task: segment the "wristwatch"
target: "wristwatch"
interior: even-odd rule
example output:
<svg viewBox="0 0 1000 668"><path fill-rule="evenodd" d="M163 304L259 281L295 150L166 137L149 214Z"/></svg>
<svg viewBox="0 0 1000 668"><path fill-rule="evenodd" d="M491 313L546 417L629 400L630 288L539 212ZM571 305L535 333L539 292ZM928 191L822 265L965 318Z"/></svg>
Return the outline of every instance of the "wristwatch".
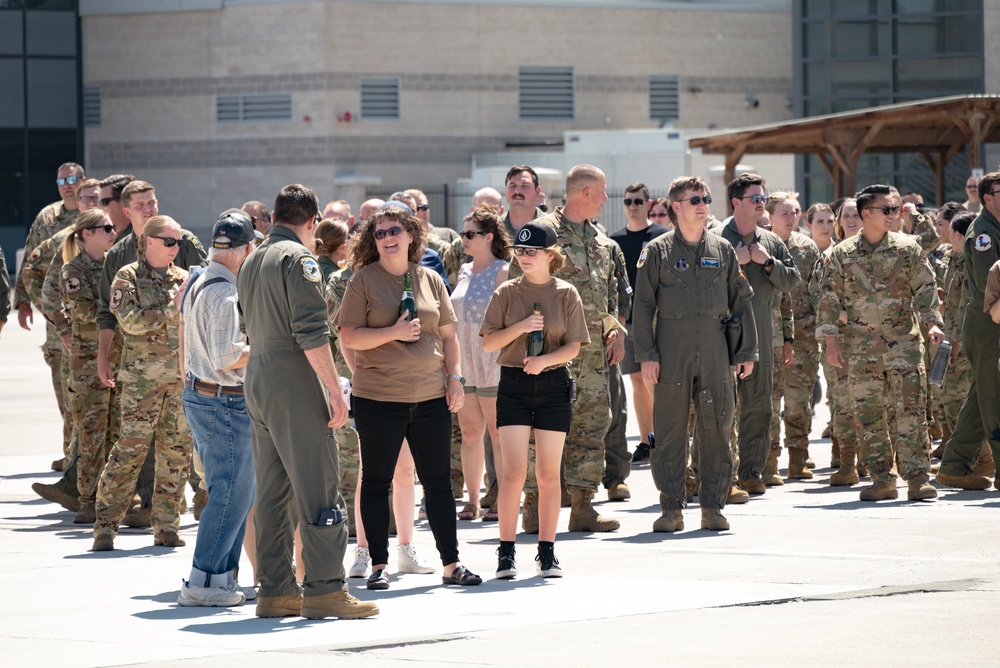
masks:
<svg viewBox="0 0 1000 668"><path fill-rule="evenodd" d="M772 267L775 263L775 261L773 257L769 257L763 264L763 268L768 268Z"/></svg>
<svg viewBox="0 0 1000 668"><path fill-rule="evenodd" d="M463 387L466 383L466 379L463 376L455 374L448 374L448 380L453 379L457 380Z"/></svg>

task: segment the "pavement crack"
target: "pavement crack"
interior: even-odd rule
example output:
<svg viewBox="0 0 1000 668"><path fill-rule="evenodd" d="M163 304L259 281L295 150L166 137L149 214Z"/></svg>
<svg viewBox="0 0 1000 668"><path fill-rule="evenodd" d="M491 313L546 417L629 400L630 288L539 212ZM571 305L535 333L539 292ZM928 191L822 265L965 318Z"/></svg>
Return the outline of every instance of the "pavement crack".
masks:
<svg viewBox="0 0 1000 668"><path fill-rule="evenodd" d="M720 607L752 607L776 605L803 602L832 601L852 600L918 594L968 591L985 584L982 579L966 579L934 582L908 585L891 586L809 596L801 596L741 603Z"/></svg>

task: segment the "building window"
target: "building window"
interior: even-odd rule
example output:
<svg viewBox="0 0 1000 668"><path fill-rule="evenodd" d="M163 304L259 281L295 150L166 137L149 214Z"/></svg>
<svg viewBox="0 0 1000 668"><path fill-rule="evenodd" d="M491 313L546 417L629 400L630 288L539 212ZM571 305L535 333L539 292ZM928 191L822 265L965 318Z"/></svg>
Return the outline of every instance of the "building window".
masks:
<svg viewBox="0 0 1000 668"><path fill-rule="evenodd" d="M101 127L101 93L99 87L85 87L83 90L83 118L85 127Z"/></svg>
<svg viewBox="0 0 1000 668"><path fill-rule="evenodd" d="M400 80L396 78L361 78L360 83L360 100L361 116L363 120L400 120Z"/></svg>
<svg viewBox="0 0 1000 668"><path fill-rule="evenodd" d="M649 77L649 95L650 119L654 121L675 121L679 119L680 102L679 93L679 77L675 75L658 75Z"/></svg>
<svg viewBox="0 0 1000 668"><path fill-rule="evenodd" d="M539 120L562 121L574 119L574 80L573 67L523 66L519 68L519 116L521 121L535 121Z"/></svg>
<svg viewBox="0 0 1000 668"><path fill-rule="evenodd" d="M291 94L278 94L274 95L241 95L217 96L216 119L217 123L250 123L288 121L292 120L292 103Z"/></svg>

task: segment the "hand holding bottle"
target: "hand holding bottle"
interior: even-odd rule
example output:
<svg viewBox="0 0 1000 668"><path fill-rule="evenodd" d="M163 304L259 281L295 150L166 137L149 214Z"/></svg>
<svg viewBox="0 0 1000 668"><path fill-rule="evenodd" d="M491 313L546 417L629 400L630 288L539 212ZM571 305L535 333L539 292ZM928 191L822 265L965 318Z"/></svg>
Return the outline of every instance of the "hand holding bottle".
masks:
<svg viewBox="0 0 1000 668"><path fill-rule="evenodd" d="M412 342L417 341L420 337L421 331L419 319L408 320L409 314L409 310L404 310L400 315L393 327L395 340L406 342Z"/></svg>

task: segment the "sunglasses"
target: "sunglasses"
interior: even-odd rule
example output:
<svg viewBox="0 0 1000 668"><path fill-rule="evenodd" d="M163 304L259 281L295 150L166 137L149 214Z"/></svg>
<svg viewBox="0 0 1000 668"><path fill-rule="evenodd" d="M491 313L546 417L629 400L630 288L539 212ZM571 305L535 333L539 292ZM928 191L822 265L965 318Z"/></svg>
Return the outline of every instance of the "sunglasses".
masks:
<svg viewBox="0 0 1000 668"><path fill-rule="evenodd" d="M753 195L745 196L738 199L745 199L749 199L754 204L766 204L770 198L766 195L753 194Z"/></svg>
<svg viewBox="0 0 1000 668"><path fill-rule="evenodd" d="M642 198L634 198L636 199L628 198L624 198L623 202L625 206L633 206L631 205L639 206L643 205L646 201L646 200Z"/></svg>
<svg viewBox="0 0 1000 668"><path fill-rule="evenodd" d="M396 237L402 234L404 230L399 226L394 226L387 229L380 229L374 231L373 235L376 240L384 240L387 236Z"/></svg>
<svg viewBox="0 0 1000 668"><path fill-rule="evenodd" d="M513 247L512 249L515 256L520 257L526 255L529 257L535 257L539 251L544 249L531 248L517 247Z"/></svg>
<svg viewBox="0 0 1000 668"><path fill-rule="evenodd" d="M258 225L270 224L271 221L269 219L254 217L251 216L250 218L255 229L257 229Z"/></svg>
<svg viewBox="0 0 1000 668"><path fill-rule="evenodd" d="M707 205L712 203L712 198L709 194L704 196L693 196L685 200L674 200L680 202L689 202L692 206L697 206L703 203ZM755 195L751 197L762 197L758 195ZM766 196L763 200L766 201Z"/></svg>
<svg viewBox="0 0 1000 668"><path fill-rule="evenodd" d="M898 205L888 205L880 207L867 207L867 210L880 210L883 214L887 216L894 215L899 213L901 207Z"/></svg>
<svg viewBox="0 0 1000 668"><path fill-rule="evenodd" d="M80 203L93 204L97 204L100 202L100 198L96 196L84 196L79 198Z"/></svg>
<svg viewBox="0 0 1000 668"><path fill-rule="evenodd" d="M172 248L180 243L180 239L165 237L153 236L152 238L158 239L162 241L164 247L168 248Z"/></svg>
<svg viewBox="0 0 1000 668"><path fill-rule="evenodd" d="M468 240L472 240L475 236L480 235L485 236L489 232L479 231L464 231L459 233L459 236L464 238Z"/></svg>
<svg viewBox="0 0 1000 668"><path fill-rule="evenodd" d="M74 185L79 181L81 177L74 175L68 177L56 179L57 186L61 187L65 185Z"/></svg>
<svg viewBox="0 0 1000 668"><path fill-rule="evenodd" d="M977 190L979 186L975 185L968 185L964 188L967 190Z"/></svg>
<svg viewBox="0 0 1000 668"><path fill-rule="evenodd" d="M111 202L116 202L120 201L120 197L108 197L100 199L100 203L102 207L106 207L110 205Z"/></svg>
<svg viewBox="0 0 1000 668"><path fill-rule="evenodd" d="M660 212L662 213L652 213L648 214L649 219L650 218L668 218L669 214L665 212Z"/></svg>
<svg viewBox="0 0 1000 668"><path fill-rule="evenodd" d="M422 205L417 205L416 207L416 211L424 212L429 210L429 204L424 204Z"/></svg>
<svg viewBox="0 0 1000 668"><path fill-rule="evenodd" d="M106 233L111 234L114 230L114 226L111 224L100 225L91 227L86 229L97 230L102 230Z"/></svg>

